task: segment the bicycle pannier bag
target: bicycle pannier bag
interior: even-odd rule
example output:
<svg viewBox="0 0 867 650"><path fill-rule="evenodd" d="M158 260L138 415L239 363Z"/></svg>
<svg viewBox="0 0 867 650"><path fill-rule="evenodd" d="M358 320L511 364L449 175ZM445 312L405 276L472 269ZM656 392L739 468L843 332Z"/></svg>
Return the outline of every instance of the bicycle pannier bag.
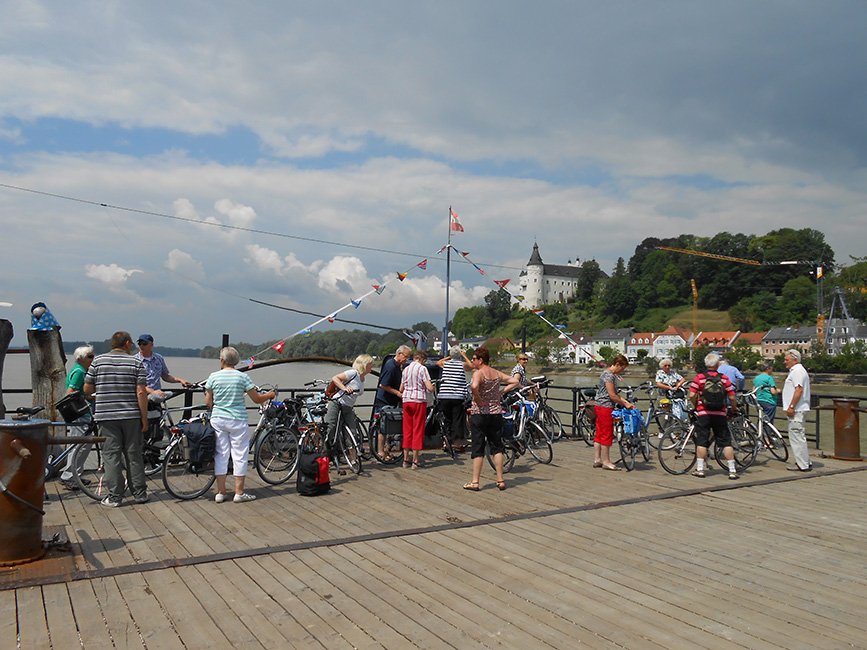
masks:
<svg viewBox="0 0 867 650"><path fill-rule="evenodd" d="M296 489L299 495L306 496L316 496L330 491L329 461L328 457L320 452L314 451L302 451L299 457L296 481Z"/></svg>
<svg viewBox="0 0 867 650"><path fill-rule="evenodd" d="M702 390L701 397L705 409L713 411L725 410L726 398L726 389L723 380L723 376L718 373L706 374L706 381Z"/></svg>
<svg viewBox="0 0 867 650"><path fill-rule="evenodd" d="M204 468L209 462L213 462L215 454L215 431L209 421L191 421L185 425L184 430L188 445L188 458L190 470L196 472Z"/></svg>
<svg viewBox="0 0 867 650"><path fill-rule="evenodd" d="M385 406L379 411L380 417L380 426L381 430L384 435L393 435L398 434L402 435L403 428L402 427L403 411L402 406L393 407L389 406Z"/></svg>

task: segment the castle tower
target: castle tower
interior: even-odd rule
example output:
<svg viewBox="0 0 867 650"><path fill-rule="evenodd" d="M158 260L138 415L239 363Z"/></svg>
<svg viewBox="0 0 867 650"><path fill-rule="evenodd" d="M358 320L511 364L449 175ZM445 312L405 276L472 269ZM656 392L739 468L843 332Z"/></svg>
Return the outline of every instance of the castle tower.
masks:
<svg viewBox="0 0 867 650"><path fill-rule="evenodd" d="M524 306L530 309L534 309L541 305L546 303L544 276L544 265L538 249L538 244L534 242L532 253L528 262L525 268L525 274L522 278L521 286L523 295L525 296Z"/></svg>

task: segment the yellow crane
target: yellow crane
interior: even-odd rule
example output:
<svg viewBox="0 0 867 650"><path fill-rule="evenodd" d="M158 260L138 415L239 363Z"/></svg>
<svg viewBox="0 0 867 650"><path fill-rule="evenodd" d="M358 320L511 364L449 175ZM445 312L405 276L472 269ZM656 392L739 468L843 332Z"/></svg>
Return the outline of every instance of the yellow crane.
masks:
<svg viewBox="0 0 867 650"><path fill-rule="evenodd" d="M694 278L690 280L693 300L692 311L692 334L695 338L698 334L697 324L698 310L698 300L699 296L696 282Z"/></svg>
<svg viewBox="0 0 867 650"><path fill-rule="evenodd" d="M817 342L825 341L825 320L823 304L824 300L823 283L824 270L821 262L802 260L790 260L775 262L759 261L750 259L666 246L657 246L656 249L736 263L759 267L793 265L807 265L815 268L817 287ZM697 302L695 285L693 279L693 292L694 304Z"/></svg>

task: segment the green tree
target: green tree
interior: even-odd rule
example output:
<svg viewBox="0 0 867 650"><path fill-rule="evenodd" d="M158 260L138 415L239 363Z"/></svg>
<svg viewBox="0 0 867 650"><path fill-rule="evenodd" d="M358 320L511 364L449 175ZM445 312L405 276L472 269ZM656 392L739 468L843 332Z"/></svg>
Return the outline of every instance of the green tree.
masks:
<svg viewBox="0 0 867 650"><path fill-rule="evenodd" d="M815 320L817 312L817 298L815 285L807 276L803 275L787 281L782 290L782 312L775 323L800 323Z"/></svg>
<svg viewBox="0 0 867 650"><path fill-rule="evenodd" d="M602 315L607 316L618 322L624 321L632 316L635 308L635 292L630 279L626 272L626 267L622 257L617 260L613 274L606 283L601 310Z"/></svg>
<svg viewBox="0 0 867 650"><path fill-rule="evenodd" d="M620 354L617 350L609 346L601 346L597 352L598 356L602 358L606 362L609 366L616 355Z"/></svg>
<svg viewBox="0 0 867 650"><path fill-rule="evenodd" d="M751 345L745 341L736 341L735 345L725 355L728 361L743 372L751 371L757 368L762 359L761 355L753 349Z"/></svg>
<svg viewBox="0 0 867 650"><path fill-rule="evenodd" d="M489 333L493 328L493 322L490 317L487 306L475 306L457 309L451 323L450 328L452 332L457 338L462 339L483 336Z"/></svg>
<svg viewBox="0 0 867 650"><path fill-rule="evenodd" d="M781 311L778 298L773 293L765 291L741 299L729 311L730 318L737 328L742 331L753 331L769 329L780 321Z"/></svg>
<svg viewBox="0 0 867 650"><path fill-rule="evenodd" d="M503 289L489 292L485 297L485 301L488 317L495 327L496 327L508 320L511 316L511 298L509 292Z"/></svg>
<svg viewBox="0 0 867 650"><path fill-rule="evenodd" d="M691 357L691 349L686 346L679 346L673 351L672 358L674 368L684 371L690 367Z"/></svg>

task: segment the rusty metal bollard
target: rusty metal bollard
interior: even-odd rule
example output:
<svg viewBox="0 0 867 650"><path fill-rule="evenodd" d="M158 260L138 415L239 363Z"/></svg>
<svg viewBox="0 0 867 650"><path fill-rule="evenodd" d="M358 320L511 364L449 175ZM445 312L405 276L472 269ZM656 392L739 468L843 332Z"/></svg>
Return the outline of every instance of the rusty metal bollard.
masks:
<svg viewBox="0 0 867 650"><path fill-rule="evenodd" d="M859 399L833 399L834 411L834 430L835 442L833 459L861 461L860 444L859 412L866 410L859 407Z"/></svg>
<svg viewBox="0 0 867 650"><path fill-rule="evenodd" d="M0 419L0 566L8 566L40 559L45 552L42 537L45 456L49 421L38 419L17 421Z"/></svg>

